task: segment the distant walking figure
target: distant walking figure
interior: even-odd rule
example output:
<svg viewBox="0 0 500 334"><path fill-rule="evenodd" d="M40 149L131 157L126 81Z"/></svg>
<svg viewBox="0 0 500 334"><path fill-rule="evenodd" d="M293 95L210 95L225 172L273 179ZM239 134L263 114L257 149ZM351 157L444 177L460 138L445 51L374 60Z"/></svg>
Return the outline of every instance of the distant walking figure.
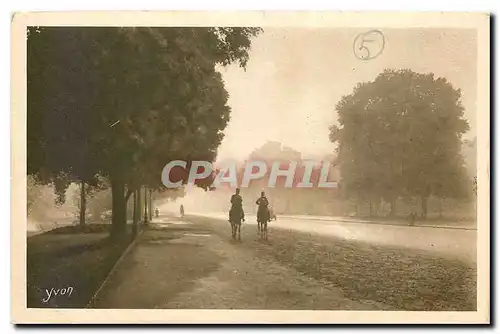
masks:
<svg viewBox="0 0 500 334"><path fill-rule="evenodd" d="M159 210L157 207L155 210L155 215L158 219L159 215Z"/></svg>
<svg viewBox="0 0 500 334"><path fill-rule="evenodd" d="M184 207L181 203L180 209L180 213L181 217L184 217Z"/></svg>
<svg viewBox="0 0 500 334"><path fill-rule="evenodd" d="M417 214L415 212L411 212L409 215L409 224L410 226L414 226L415 222L417 218Z"/></svg>

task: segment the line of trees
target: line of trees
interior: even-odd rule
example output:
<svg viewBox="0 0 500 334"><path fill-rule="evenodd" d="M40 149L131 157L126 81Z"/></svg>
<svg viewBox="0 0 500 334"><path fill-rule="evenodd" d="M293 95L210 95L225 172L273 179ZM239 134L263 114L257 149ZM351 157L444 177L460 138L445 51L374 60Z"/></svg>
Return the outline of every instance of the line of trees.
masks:
<svg viewBox="0 0 500 334"><path fill-rule="evenodd" d="M364 82L357 85L351 94L343 97L336 106L339 124L330 127L330 140L337 144L338 164L341 170L341 189L344 196L360 201L369 201L370 205L378 206L383 201L390 203L392 216L396 214L396 199L405 197L420 198L421 216L427 218L427 202L431 195L441 198L463 198L470 195L472 189L461 153L461 136L469 130L468 122L464 118L464 109L461 103L461 91L455 88L444 78L436 78L432 73L422 74L405 70L386 70L381 73L371 82Z"/></svg>
<svg viewBox="0 0 500 334"><path fill-rule="evenodd" d="M252 38L261 32L261 28L159 28L29 27L27 34L28 77L27 88L27 135L27 173L36 177L39 183L54 183L59 202L63 202L65 190L72 181L81 184L83 224L85 215L85 197L92 188L110 187L112 194L112 237L120 237L126 232L126 205L131 196L135 200L134 221L139 220L140 189L162 190L161 170L168 161L177 159L213 161L229 118L228 94L216 66L237 63L242 67L246 66ZM211 183L211 179L197 181L197 185L206 189ZM151 190L143 192L151 200ZM179 175L185 181L188 175Z"/></svg>

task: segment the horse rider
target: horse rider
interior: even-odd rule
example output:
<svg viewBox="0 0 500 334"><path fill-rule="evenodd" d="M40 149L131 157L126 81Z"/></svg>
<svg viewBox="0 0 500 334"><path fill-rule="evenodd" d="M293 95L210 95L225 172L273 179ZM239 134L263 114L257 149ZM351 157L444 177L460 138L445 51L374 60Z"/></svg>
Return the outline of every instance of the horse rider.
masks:
<svg viewBox="0 0 500 334"><path fill-rule="evenodd" d="M231 208L229 212L229 222L231 222L231 218L234 217L235 214L239 214L243 222L245 221L245 217L242 204L243 200L240 194L240 190L241 189L237 188L235 194L232 195L230 200L231 204Z"/></svg>
<svg viewBox="0 0 500 334"><path fill-rule="evenodd" d="M259 218L264 218L265 221L268 222L270 221L269 204L269 202L265 195L266 194L262 191L261 193L261 197L257 199L256 204L257 206L258 204L258 210L257 215L259 221Z"/></svg>

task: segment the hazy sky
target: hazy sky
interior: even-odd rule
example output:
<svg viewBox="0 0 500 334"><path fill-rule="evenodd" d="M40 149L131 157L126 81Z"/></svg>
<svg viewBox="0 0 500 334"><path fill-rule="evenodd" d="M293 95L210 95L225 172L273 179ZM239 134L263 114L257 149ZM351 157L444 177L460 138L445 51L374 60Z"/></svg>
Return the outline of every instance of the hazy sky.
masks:
<svg viewBox="0 0 500 334"><path fill-rule="evenodd" d="M357 59L353 52L353 43L356 36L368 30L348 29L291 29L275 28L266 30L253 41L249 64L246 71L236 66L230 66L221 70L230 96L229 103L232 109L231 120L225 131L225 137L219 149L218 160L246 158L251 151L268 140L277 140L300 151L306 156L332 153L333 148L328 139L328 126L337 122L335 105L343 95L351 93L354 86L361 81L370 81L386 68L409 68L417 72L433 72L437 76L444 76L457 88L462 89L462 100L471 129L466 137L475 136L476 70L476 34L474 30L414 29L410 30L380 29L385 36L385 47L380 55L374 59L365 61Z"/></svg>

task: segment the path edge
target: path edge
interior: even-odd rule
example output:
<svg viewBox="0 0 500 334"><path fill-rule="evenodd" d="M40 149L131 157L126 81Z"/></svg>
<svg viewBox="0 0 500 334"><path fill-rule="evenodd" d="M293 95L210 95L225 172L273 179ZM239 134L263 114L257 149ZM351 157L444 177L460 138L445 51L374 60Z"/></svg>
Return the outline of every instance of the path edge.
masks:
<svg viewBox="0 0 500 334"><path fill-rule="evenodd" d="M86 305L85 308L92 308L96 298L99 294L103 288L105 284L109 281L109 279L115 272L120 264L128 253L136 246L137 242L142 234L144 233L145 229L143 227L134 239L127 247L120 257L115 263L105 278L101 283L98 288L89 301Z"/></svg>
<svg viewBox="0 0 500 334"><path fill-rule="evenodd" d="M413 225L405 224L400 224L388 222L379 222L367 220L348 220L338 219L334 220L326 218L318 218L316 217L312 218L304 216L305 217L295 217L283 215L281 217L294 220L299 220L303 219L321 221L328 221L345 223L362 224L380 225L395 226L411 227L424 228L436 228L445 229L458 230L477 231L477 228L456 226L442 225L443 226L428 224L417 224Z"/></svg>

